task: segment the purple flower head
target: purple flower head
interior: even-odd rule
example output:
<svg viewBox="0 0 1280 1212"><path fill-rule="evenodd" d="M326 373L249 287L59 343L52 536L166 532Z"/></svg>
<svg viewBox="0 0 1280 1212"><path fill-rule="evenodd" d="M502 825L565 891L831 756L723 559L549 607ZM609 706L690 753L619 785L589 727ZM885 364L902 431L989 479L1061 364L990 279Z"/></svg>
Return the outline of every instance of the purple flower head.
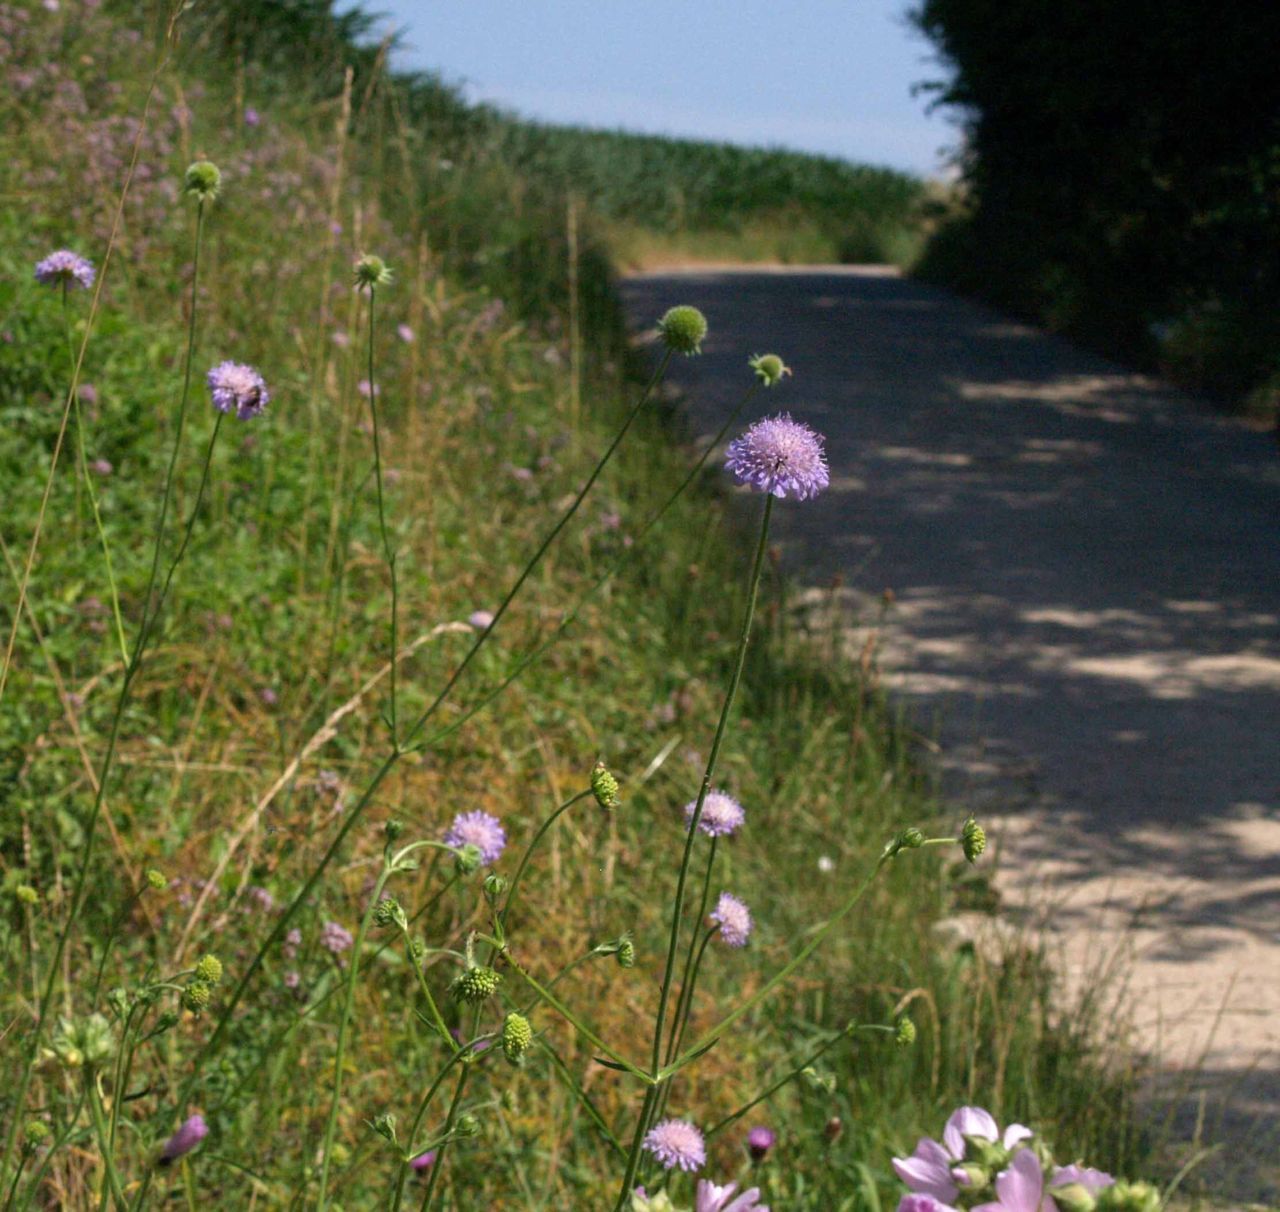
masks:
<svg viewBox="0 0 1280 1212"><path fill-rule="evenodd" d="M971 1106L965 1106L957 1109L949 1118L944 1128L943 1142L950 1157L956 1161L964 1160L966 1153L965 1137L978 1138L993 1142L999 1141L1007 1150L1033 1136L1031 1129L1019 1124L1011 1124L1002 1135L994 1118L984 1109Z"/></svg>
<svg viewBox="0 0 1280 1212"><path fill-rule="evenodd" d="M757 421L727 447L726 467L739 482L782 499L789 497L804 501L813 497L829 486L829 472L822 448L824 439L804 423L794 421L787 413Z"/></svg>
<svg viewBox="0 0 1280 1212"><path fill-rule="evenodd" d="M697 1185L696 1194L695 1212L769 1212L769 1206L759 1203L760 1193L758 1188L753 1188L734 1198L737 1187L737 1183L730 1183L722 1187L714 1184L707 1180L700 1180Z"/></svg>
<svg viewBox="0 0 1280 1212"><path fill-rule="evenodd" d="M712 790L706 795L698 827L707 835L713 837L730 835L743 825L745 818L745 812L741 805L732 797L720 790ZM692 822L698 801L694 800L685 806L684 811L687 820Z"/></svg>
<svg viewBox="0 0 1280 1212"><path fill-rule="evenodd" d="M719 936L729 947L744 947L753 928L749 907L742 900L727 892L722 892L714 909L709 919L720 926Z"/></svg>
<svg viewBox="0 0 1280 1212"><path fill-rule="evenodd" d="M421 1173L430 1169L434 1164L436 1160L437 1154L435 1150L429 1150L413 1158L410 1162L411 1168L416 1172Z"/></svg>
<svg viewBox="0 0 1280 1212"><path fill-rule="evenodd" d="M254 885L249 887L247 891L248 898L260 909L264 912L272 912L275 903L273 895L263 887Z"/></svg>
<svg viewBox="0 0 1280 1212"><path fill-rule="evenodd" d="M343 330L336 330L331 335L332 342L340 348L346 349L350 344L350 336Z"/></svg>
<svg viewBox="0 0 1280 1212"><path fill-rule="evenodd" d="M295 970L290 970L284 974L283 981L285 987L291 990L295 990L299 988L301 983L301 978L299 973Z"/></svg>
<svg viewBox="0 0 1280 1212"><path fill-rule="evenodd" d="M766 1126L754 1126L748 1133L746 1140L747 1148L753 1161L762 1161L776 1144L776 1134Z"/></svg>
<svg viewBox="0 0 1280 1212"><path fill-rule="evenodd" d="M354 939L350 932L336 922L328 921L321 930L320 945L336 956L352 947Z"/></svg>
<svg viewBox="0 0 1280 1212"><path fill-rule="evenodd" d="M97 404L99 397L96 387L91 383L83 383L78 386L77 394L80 402L91 407Z"/></svg>
<svg viewBox="0 0 1280 1212"><path fill-rule="evenodd" d="M282 950L287 959L295 959L302 942L302 934L299 928L293 927L286 934L282 946Z"/></svg>
<svg viewBox="0 0 1280 1212"><path fill-rule="evenodd" d="M187 1119L169 1139L164 1146L159 1161L160 1166L167 1165L188 1153L193 1149L208 1135L209 1129L204 1119L199 1113Z"/></svg>
<svg viewBox="0 0 1280 1212"><path fill-rule="evenodd" d="M678 1168L685 1171L696 1171L704 1165L706 1160L705 1142L701 1131L690 1122L677 1119L665 1119L651 1128L644 1138L643 1148L650 1153L667 1169Z"/></svg>
<svg viewBox="0 0 1280 1212"><path fill-rule="evenodd" d="M479 631L487 630L494 623L494 616L492 612L485 610L476 610L468 617L468 622L470 626Z"/></svg>
<svg viewBox="0 0 1280 1212"><path fill-rule="evenodd" d="M371 384L368 379L361 379L357 385L357 389L360 394L366 398L372 396L377 397L381 395L381 387L375 384Z"/></svg>
<svg viewBox="0 0 1280 1212"><path fill-rule="evenodd" d="M96 474L103 477L110 476L114 470L113 464L109 461L105 459L98 459L89 464L90 469Z"/></svg>
<svg viewBox="0 0 1280 1212"><path fill-rule="evenodd" d="M244 124L248 127L254 128L260 125L261 119L259 112L253 107L246 107L244 111Z"/></svg>
<svg viewBox="0 0 1280 1212"><path fill-rule="evenodd" d="M94 283L96 271L90 261L69 250L63 249L52 253L36 264L34 275L37 282L45 285L89 289Z"/></svg>
<svg viewBox="0 0 1280 1212"><path fill-rule="evenodd" d="M480 852L481 866L487 866L497 861L506 846L506 832L497 818L481 810L457 815L443 839L446 844L459 849L468 844L475 845Z"/></svg>
<svg viewBox="0 0 1280 1212"><path fill-rule="evenodd" d="M415 342L415 334L413 329L408 324L402 323L397 326L396 333L402 341L407 344Z"/></svg>
<svg viewBox="0 0 1280 1212"><path fill-rule="evenodd" d="M235 413L240 421L246 421L261 414L270 400L270 394L263 378L255 369L247 365L229 361L224 361L209 371L207 378L209 388L215 408L224 414Z"/></svg>

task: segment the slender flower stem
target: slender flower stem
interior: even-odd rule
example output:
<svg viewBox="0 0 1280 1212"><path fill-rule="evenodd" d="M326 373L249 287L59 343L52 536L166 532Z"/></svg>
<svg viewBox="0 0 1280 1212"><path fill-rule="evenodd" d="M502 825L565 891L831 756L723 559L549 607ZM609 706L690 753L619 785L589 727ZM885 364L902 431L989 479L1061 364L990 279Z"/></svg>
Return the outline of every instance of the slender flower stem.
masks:
<svg viewBox="0 0 1280 1212"><path fill-rule="evenodd" d="M449 1141L446 1139L441 1142L437 1150L437 1155L429 1176L421 1205L420 1212L429 1212L436 1184L442 1169ZM452 1133L470 1072L471 1065L465 1062L461 1068L445 1124L445 1135Z"/></svg>
<svg viewBox="0 0 1280 1212"><path fill-rule="evenodd" d="M641 1108L628 1157L620 1192L613 1212L621 1212L634 1186L642 1147L648 1124L658 1096L658 1088L651 1084L646 1091L645 1098Z"/></svg>
<svg viewBox="0 0 1280 1212"><path fill-rule="evenodd" d="M747 601L734 667L725 697L692 818L689 824L672 908L670 937L653 1037L650 1080L657 1082L664 1076L661 1066L662 1046L668 1003L674 975L686 885L695 839L716 767L744 666L765 555L774 497L767 493L762 513L760 533L750 575ZM615 1208L622 1209L634 1177L644 1136L657 1100L647 1097Z"/></svg>
<svg viewBox="0 0 1280 1212"><path fill-rule="evenodd" d="M819 948L854 907L859 903L890 856L882 854L869 874L845 902L799 952L754 995L730 1012L665 1069L663 1074L668 1075L676 1072L702 1049L715 1041L726 1029L760 1004Z"/></svg>
<svg viewBox="0 0 1280 1212"><path fill-rule="evenodd" d="M755 1107L796 1078L807 1068L847 1036L850 1028L835 1034L798 1063L791 1067L785 1075L765 1088L761 1093L729 1114L705 1132L704 1136L708 1140L738 1121Z"/></svg>
<svg viewBox="0 0 1280 1212"><path fill-rule="evenodd" d="M90 1070L84 1075L93 1123L103 1161L107 1183L114 1199L121 1212L128 1212L129 1204L124 1194L119 1175L116 1169L113 1156L107 1140L107 1128L100 1099L96 1087L96 1075Z"/></svg>
<svg viewBox="0 0 1280 1212"><path fill-rule="evenodd" d="M673 1031L668 1048L668 1063L681 1046L686 1032L693 996L704 955L708 946L720 929L718 923L707 930L692 956L692 966L687 972L673 1020ZM662 1085L658 1107L654 1115L656 1121L665 1113L673 1083L669 1078ZM693 939L697 945L697 934Z"/></svg>
<svg viewBox="0 0 1280 1212"><path fill-rule="evenodd" d="M494 631L503 615L555 539L574 515L625 436L641 409L656 389L670 360L668 352L582 488L527 563L498 607L493 621L479 637L441 690L400 741L384 759L299 892L285 909L249 964L227 1001L215 1030L194 1060L182 1093L189 1095L205 1062L222 1043L234 1012L270 948L283 934L372 800L377 790L405 752L406 747L443 705L475 656Z"/></svg>
<svg viewBox="0 0 1280 1212"><path fill-rule="evenodd" d="M206 455L199 491L180 547L170 566L159 599L152 603L159 571L168 512L172 496L174 475L188 402L196 335L196 314L199 256L203 223L203 202L197 208L191 307L183 386L174 441L155 535L152 566L143 600L143 612L132 656L126 665L109 729L107 745L98 775L97 788L84 832L80 864L74 882L67 917L56 943L37 1012L37 1019L11 1111L12 1118L0 1170L7 1165L24 1109L36 1055L53 1000L53 994L66 945L81 908L105 793L116 752L124 713L154 624L177 567L187 547L206 486L213 449L223 417L219 414Z"/></svg>
<svg viewBox="0 0 1280 1212"><path fill-rule="evenodd" d="M535 849L540 841L557 819L577 803L591 796L593 791L589 788L578 793L555 809L542 823L530 841L523 854L512 881L502 908L498 915L498 919L501 929L505 932L508 917L516 903L521 880Z"/></svg>
<svg viewBox="0 0 1280 1212"><path fill-rule="evenodd" d="M374 361L376 287L370 284L368 315L368 382L375 462L375 477L380 534L386 562L389 570L391 589L390 640L390 697L389 722L393 748L398 746L397 686L398 610L397 557L392 549L386 519L383 473Z"/></svg>
<svg viewBox="0 0 1280 1212"><path fill-rule="evenodd" d="M333 1088L323 1141L320 1183L316 1207L317 1212L324 1212L328 1205L327 1193L333 1143L340 1105L346 1042L353 1011L358 978L360 958L373 914L387 881L393 870L392 865L386 865L377 880L365 912L361 919L352 951L346 982L346 993L339 1020L334 1062Z"/></svg>
<svg viewBox="0 0 1280 1212"><path fill-rule="evenodd" d="M706 916L714 861L719 836L711 838L704 877L699 910L694 919L694 928L690 934L690 940L681 982L681 987L669 1035L664 1063L669 1063L678 1047L677 1038L683 1031L683 1025L687 1017L692 996L691 977L695 960L695 951L698 947L697 924L702 922Z"/></svg>

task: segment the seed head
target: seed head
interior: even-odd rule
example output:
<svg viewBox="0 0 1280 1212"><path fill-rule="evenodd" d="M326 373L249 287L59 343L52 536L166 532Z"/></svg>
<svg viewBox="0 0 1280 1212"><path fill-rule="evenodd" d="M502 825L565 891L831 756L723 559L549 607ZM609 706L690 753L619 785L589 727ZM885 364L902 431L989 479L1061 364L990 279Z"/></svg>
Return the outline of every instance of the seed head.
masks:
<svg viewBox="0 0 1280 1212"><path fill-rule="evenodd" d="M198 1014L204 1011L210 1004L212 992L212 985L200 980L195 980L188 984L184 989L181 996L181 1003L184 1008L194 1014Z"/></svg>
<svg viewBox="0 0 1280 1212"><path fill-rule="evenodd" d="M51 1129L42 1120L31 1120L24 1126L24 1139L27 1147L34 1150L46 1141L51 1136Z"/></svg>
<svg viewBox="0 0 1280 1212"><path fill-rule="evenodd" d="M195 966L195 972L198 979L211 985L215 985L220 982L223 972L223 966L220 960L215 956L210 954L201 958Z"/></svg>
<svg viewBox="0 0 1280 1212"><path fill-rule="evenodd" d="M502 1046L505 1057L513 1064L518 1065L522 1063L525 1052L532 1041L533 1035L531 1025L525 1017L517 1012L512 1012L507 1015L503 1025L502 1036Z"/></svg>
<svg viewBox="0 0 1280 1212"><path fill-rule="evenodd" d="M780 382L782 378L792 374L791 369L785 365L781 357L775 354L754 355L749 361L749 365L760 381L766 387L773 386Z"/></svg>
<svg viewBox="0 0 1280 1212"><path fill-rule="evenodd" d="M909 1016L903 1015L896 1024L895 1043L902 1047L909 1047L917 1040L917 1030L913 1021Z"/></svg>
<svg viewBox="0 0 1280 1212"><path fill-rule="evenodd" d="M962 826L961 842L964 855L970 863L974 863L981 854L985 851L987 842L985 831L976 821L974 817L969 817Z"/></svg>
<svg viewBox="0 0 1280 1212"><path fill-rule="evenodd" d="M696 308L685 304L669 309L658 322L658 330L661 339L669 350L689 356L701 353L701 343L707 335L708 327L705 316Z"/></svg>
<svg viewBox="0 0 1280 1212"><path fill-rule="evenodd" d="M456 1000L472 1005L477 1005L482 1003L495 993L502 980L502 976L488 966L478 965L464 970L454 981L450 989L451 996Z"/></svg>
<svg viewBox="0 0 1280 1212"><path fill-rule="evenodd" d="M201 160L191 164L185 172L183 194L194 198L200 202L213 201L219 194L221 182L220 170L209 160Z"/></svg>
<svg viewBox="0 0 1280 1212"><path fill-rule="evenodd" d="M602 762L597 762L592 771L590 782L591 788L597 802L605 810L616 808L620 802L618 781Z"/></svg>
<svg viewBox="0 0 1280 1212"><path fill-rule="evenodd" d="M147 886L154 891L162 891L166 889L168 885L168 881L161 871L153 868L148 870L145 877Z"/></svg>
<svg viewBox="0 0 1280 1212"><path fill-rule="evenodd" d="M619 966L625 969L630 969L635 966L636 958L635 946L632 940L628 938L621 942L616 953L616 959Z"/></svg>
<svg viewBox="0 0 1280 1212"><path fill-rule="evenodd" d="M14 889L14 896L21 903L27 905L35 905L39 903L40 898L36 889L30 885L26 884L18 884Z"/></svg>
<svg viewBox="0 0 1280 1212"><path fill-rule="evenodd" d="M364 254L357 261L354 268L354 276L357 287L366 289L389 284L392 280L392 272L386 264L380 257L370 254Z"/></svg>

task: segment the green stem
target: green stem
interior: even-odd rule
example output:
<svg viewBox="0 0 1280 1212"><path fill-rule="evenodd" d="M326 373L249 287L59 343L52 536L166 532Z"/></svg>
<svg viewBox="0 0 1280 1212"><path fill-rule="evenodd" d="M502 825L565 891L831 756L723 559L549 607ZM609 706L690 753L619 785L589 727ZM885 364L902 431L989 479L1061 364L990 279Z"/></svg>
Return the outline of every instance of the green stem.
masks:
<svg viewBox="0 0 1280 1212"><path fill-rule="evenodd" d="M98 776L97 787L81 847L81 859L73 886L67 918L58 936L17 1091L11 1111L12 1118L0 1167L0 1171L7 1167L23 1113L39 1044L48 1018L58 974L69 937L80 911L108 779L115 757L120 731L131 688L140 666L153 625L164 598L164 591L152 609L151 601L157 581L167 519L188 400L195 341L198 274L203 215L202 201L197 210L191 305L183 389L178 412L178 421L157 525L152 566L143 600L143 613L132 657L127 662L109 730L108 741ZM211 439L204 466L199 493L178 553L167 571L165 593L187 546L203 495L213 450ZM215 441L221 424L221 413L212 434Z"/></svg>
<svg viewBox="0 0 1280 1212"><path fill-rule="evenodd" d="M720 928L717 924L706 932L694 955L691 968L686 974L686 985L682 988L673 1022L673 1029L668 1048L668 1064L683 1042L697 979L707 947ZM658 1106L654 1116L655 1121L663 1116L667 1107L673 1083L669 1078L662 1085ZM695 933L694 938L696 944L697 937Z"/></svg>
<svg viewBox="0 0 1280 1212"><path fill-rule="evenodd" d="M516 902L521 880L535 849L542 838L558 818L577 803L590 796L594 793L589 788L578 793L555 809L542 823L524 851L512 881L502 909L498 915L498 920L504 933L509 915Z"/></svg>
<svg viewBox="0 0 1280 1212"><path fill-rule="evenodd" d="M317 1212L324 1212L328 1205L327 1193L333 1145L340 1105L346 1042L354 1005L361 955L372 917L393 868L387 864L381 873L375 885L366 910L361 919L352 951L343 1006L340 1015L334 1063L333 1091L322 1144L322 1159L319 1191L316 1206Z"/></svg>
<svg viewBox="0 0 1280 1212"><path fill-rule="evenodd" d="M760 1004L822 945L844 918L860 901L890 856L884 855L879 859L870 873L849 898L798 953L754 995L727 1015L663 1071L666 1076L678 1071L693 1055L712 1043L729 1027Z"/></svg>
<svg viewBox="0 0 1280 1212"><path fill-rule="evenodd" d="M431 1169L421 1205L420 1212L429 1212L436 1184L443 1166L447 1147L450 1142L447 1138L440 1143L435 1161ZM447 1117L445 1127L446 1137L453 1131L462 1097L471 1068L470 1064L464 1064L461 1069Z"/></svg>
<svg viewBox="0 0 1280 1212"><path fill-rule="evenodd" d="M456 1051L458 1046L451 1035L427 983L421 962L415 957L410 937L407 928L402 932L406 945L407 957L414 970L417 983L431 1013L433 1024L441 1038L451 1050Z"/></svg>
<svg viewBox="0 0 1280 1212"><path fill-rule="evenodd" d="M621 1159L626 1157L626 1151L609 1127L603 1116L585 1090L581 1087L557 1052L540 1036L536 1042L548 1055L563 1084L568 1088L583 1107L600 1133Z"/></svg>
<svg viewBox="0 0 1280 1212"><path fill-rule="evenodd" d="M380 430L376 397L377 392L374 369L375 312L375 288L370 284L368 318L368 382L375 462L375 476L380 536L390 576L391 589L390 644L390 727L393 748L397 747L398 727L397 716L398 586L395 554L392 549L386 521L384 494L384 479L381 456Z"/></svg>
<svg viewBox="0 0 1280 1212"><path fill-rule="evenodd" d="M681 982L681 988L668 1039L665 1062L669 1063L678 1047L677 1038L683 1031L683 1025L687 1018L692 995L691 980L698 940L697 924L703 922L706 916L713 866L719 837L712 837L705 870L699 910L694 919L694 928L690 935L690 940Z"/></svg>
<svg viewBox="0 0 1280 1212"><path fill-rule="evenodd" d="M479 650L493 633L503 615L554 540L574 515L660 381L670 359L668 352L583 487L525 566L497 609L493 621L479 637L437 696L419 717L400 744L387 755L298 894L286 908L256 953L227 1001L215 1030L196 1057L183 1090L184 1097L190 1094L205 1062L222 1043L232 1016L270 947L281 937L326 870L347 836L363 814L378 788L406 751L403 743L412 740L441 707Z"/></svg>
<svg viewBox="0 0 1280 1212"><path fill-rule="evenodd" d="M634 1187L641 1151L648 1123L657 1098L658 1090L654 1084L647 1089L637 1123L628 1157L621 1188L614 1212L622 1212Z"/></svg>
<svg viewBox="0 0 1280 1212"><path fill-rule="evenodd" d="M107 1142L106 1126L100 1101L96 1088L96 1075L90 1071L85 1074L89 1105L110 1190L118 1206L124 1212L128 1212L129 1205L123 1191L112 1153Z"/></svg>

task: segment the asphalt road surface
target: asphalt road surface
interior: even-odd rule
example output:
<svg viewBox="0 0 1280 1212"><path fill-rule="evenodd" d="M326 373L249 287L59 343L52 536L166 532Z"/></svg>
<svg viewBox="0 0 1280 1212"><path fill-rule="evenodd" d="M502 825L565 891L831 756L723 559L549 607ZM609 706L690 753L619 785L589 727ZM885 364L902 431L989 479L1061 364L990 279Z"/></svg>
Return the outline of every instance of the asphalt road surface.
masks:
<svg viewBox="0 0 1280 1212"><path fill-rule="evenodd" d="M1280 1196L1269 1139L1280 1124L1280 458L1273 435L1221 417L1158 381L1133 374L1042 333L881 268L692 270L636 275L623 288L638 333L676 302L703 308L711 325L703 356L678 362L673 375L696 431L711 433L740 396L752 352L778 352L795 371L782 387L760 395L756 416L784 408L826 434L832 489L815 501L774 511L787 565L803 585L843 584L853 648L875 627L887 677L938 741L947 790L982 813L999 845L1000 884L1016 919L1043 927L1077 991L1120 954L1140 1044L1159 1056L1168 1082L1195 1069L1178 1095L1231 1087L1227 1110L1203 1129L1257 1153L1241 1197ZM882 622L874 606L887 588L895 600Z"/></svg>

